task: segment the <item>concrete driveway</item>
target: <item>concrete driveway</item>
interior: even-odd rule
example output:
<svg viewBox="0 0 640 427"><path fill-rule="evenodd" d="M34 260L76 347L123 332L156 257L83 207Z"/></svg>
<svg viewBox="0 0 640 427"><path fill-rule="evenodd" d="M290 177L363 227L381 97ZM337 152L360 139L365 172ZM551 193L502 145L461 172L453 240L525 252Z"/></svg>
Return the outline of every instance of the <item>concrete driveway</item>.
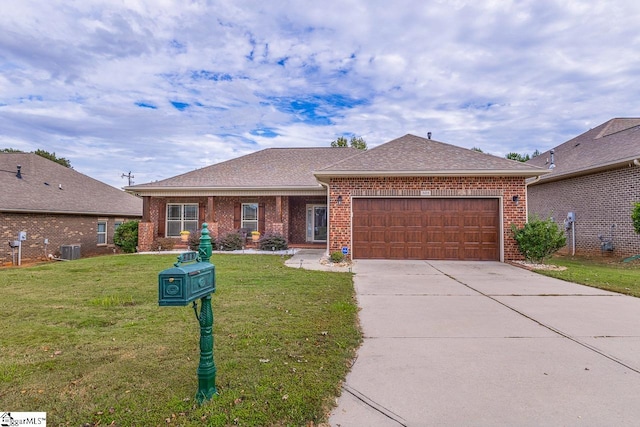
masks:
<svg viewBox="0 0 640 427"><path fill-rule="evenodd" d="M333 427L360 426L605 426L640 425L640 299L603 291L542 276L506 264L493 262L397 261L358 260L354 268L361 323L365 338L329 422Z"/></svg>

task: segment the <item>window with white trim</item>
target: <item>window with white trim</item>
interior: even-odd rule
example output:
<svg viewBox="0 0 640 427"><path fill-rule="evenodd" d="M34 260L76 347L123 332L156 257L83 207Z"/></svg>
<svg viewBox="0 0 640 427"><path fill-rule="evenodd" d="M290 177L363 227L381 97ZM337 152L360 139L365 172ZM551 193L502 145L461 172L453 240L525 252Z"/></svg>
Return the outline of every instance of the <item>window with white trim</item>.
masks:
<svg viewBox="0 0 640 427"><path fill-rule="evenodd" d="M167 204L166 237L179 237L181 231L189 231L193 233L198 230L198 204Z"/></svg>
<svg viewBox="0 0 640 427"><path fill-rule="evenodd" d="M124 223L124 220L122 219L115 219L114 222L114 235L118 227Z"/></svg>
<svg viewBox="0 0 640 427"><path fill-rule="evenodd" d="M107 243L107 221L105 220L98 220L97 225L97 244L100 245L106 245Z"/></svg>
<svg viewBox="0 0 640 427"><path fill-rule="evenodd" d="M249 231L258 231L258 203L243 203L242 207L241 228L246 229Z"/></svg>

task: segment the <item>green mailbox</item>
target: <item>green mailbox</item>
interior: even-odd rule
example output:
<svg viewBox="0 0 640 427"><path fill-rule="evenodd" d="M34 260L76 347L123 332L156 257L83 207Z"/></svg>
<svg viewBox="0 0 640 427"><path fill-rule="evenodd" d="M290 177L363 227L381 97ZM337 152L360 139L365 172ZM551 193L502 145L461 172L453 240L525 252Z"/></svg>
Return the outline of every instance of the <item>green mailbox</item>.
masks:
<svg viewBox="0 0 640 427"><path fill-rule="evenodd" d="M212 254L212 246L207 223L202 223L199 252L186 252L179 255L174 267L160 272L158 280L159 285L159 306L184 306L192 302L195 316L200 326L200 362L197 370L198 380L198 389L196 393L196 399L200 404L213 398L218 393L215 383L216 371L213 348L213 312L211 303L212 295L215 290L215 266L209 262ZM197 312L197 299L201 300L200 313Z"/></svg>
<svg viewBox="0 0 640 427"><path fill-rule="evenodd" d="M185 306L194 301L215 292L215 266L211 263L199 261L197 252L186 252L179 255L174 267L161 271L158 278L159 294L159 306Z"/></svg>

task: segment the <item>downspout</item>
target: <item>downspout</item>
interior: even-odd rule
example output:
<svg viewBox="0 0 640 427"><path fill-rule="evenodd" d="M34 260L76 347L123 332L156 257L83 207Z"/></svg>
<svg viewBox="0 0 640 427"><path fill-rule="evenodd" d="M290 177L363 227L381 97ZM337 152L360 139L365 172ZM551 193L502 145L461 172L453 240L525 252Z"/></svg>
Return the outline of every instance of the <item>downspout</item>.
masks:
<svg viewBox="0 0 640 427"><path fill-rule="evenodd" d="M540 175L537 175L534 180L527 183L525 179L525 211L527 214L526 222L528 223L528 199L529 201L528 194L528 186L531 184L535 183L540 179Z"/></svg>
<svg viewBox="0 0 640 427"><path fill-rule="evenodd" d="M326 192L327 202L327 233L326 250L325 255L327 256L329 255L330 241L331 241L330 236L331 230L330 221L331 215L330 192L330 188L328 183L325 183L319 180L317 181L324 187L326 187L327 193Z"/></svg>

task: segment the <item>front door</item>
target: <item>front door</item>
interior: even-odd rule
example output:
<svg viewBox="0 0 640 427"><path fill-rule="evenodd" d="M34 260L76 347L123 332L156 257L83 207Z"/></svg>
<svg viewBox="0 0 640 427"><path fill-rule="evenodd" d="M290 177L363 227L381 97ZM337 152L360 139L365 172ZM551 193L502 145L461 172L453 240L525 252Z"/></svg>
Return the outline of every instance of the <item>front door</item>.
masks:
<svg viewBox="0 0 640 427"><path fill-rule="evenodd" d="M307 205L307 217L306 221L307 229L307 233L306 240L309 242L326 242L327 238L327 205Z"/></svg>

